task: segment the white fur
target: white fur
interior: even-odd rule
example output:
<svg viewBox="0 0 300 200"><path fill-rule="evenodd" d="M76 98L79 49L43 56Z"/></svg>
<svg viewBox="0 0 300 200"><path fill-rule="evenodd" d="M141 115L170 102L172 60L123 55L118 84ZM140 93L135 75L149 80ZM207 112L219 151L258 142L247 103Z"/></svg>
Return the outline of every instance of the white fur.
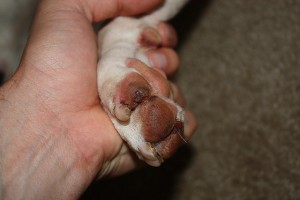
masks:
<svg viewBox="0 0 300 200"><path fill-rule="evenodd" d="M125 63L128 58L137 58L149 66L149 62L138 44L138 38L144 27L156 27L159 21L164 21L168 20L174 16L187 1L188 0L166 0L165 4L160 8L149 15L143 17L138 19L126 17L118 17L100 31L98 37L99 47L98 79L98 87L100 98L105 109L108 113L115 127L121 136L137 154L140 158L145 160L149 164L155 166L159 166L162 161L156 158L155 148L150 148L152 146L143 139L141 120L138 115L134 112L131 115L129 123L122 123L114 117L113 112L114 106L113 98L115 95L117 84L129 73L134 70L130 68L127 68ZM174 101L161 96L160 98L171 104L176 106L177 110L177 117L180 121L184 121L184 113L182 108L174 103Z"/></svg>

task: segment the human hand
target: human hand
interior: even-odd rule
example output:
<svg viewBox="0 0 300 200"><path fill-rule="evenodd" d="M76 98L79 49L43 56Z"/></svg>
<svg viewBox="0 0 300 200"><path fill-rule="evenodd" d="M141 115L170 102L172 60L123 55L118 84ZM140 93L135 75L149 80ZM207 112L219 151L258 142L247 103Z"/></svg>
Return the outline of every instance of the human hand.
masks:
<svg viewBox="0 0 300 200"><path fill-rule="evenodd" d="M38 8L31 35L18 70L14 76L1 90L1 99L0 106L1 110L0 127L3 131L0 136L2 180L7 180L4 185L7 195L21 195L25 198L46 196L49 200L58 196L64 199L77 198L91 182L100 171L100 176L107 175L114 176L124 173L137 167L138 163L116 132L106 114L99 105L96 78L97 50L95 34L90 23L118 15L130 15L142 13L160 4L162 0L141 1L130 0L116 1L73 1L43 0ZM167 59L165 73L171 73L178 67L178 61L176 55L172 50L160 51ZM193 115L188 115L191 119L190 132L194 129ZM168 31L163 37L174 37L174 32ZM22 191L18 193L12 192L17 188Z"/></svg>

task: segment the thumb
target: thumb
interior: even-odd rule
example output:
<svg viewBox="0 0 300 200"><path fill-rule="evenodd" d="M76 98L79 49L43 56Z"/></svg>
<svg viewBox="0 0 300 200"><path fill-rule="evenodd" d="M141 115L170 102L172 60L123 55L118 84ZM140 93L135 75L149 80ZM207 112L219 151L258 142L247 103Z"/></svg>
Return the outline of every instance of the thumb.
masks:
<svg viewBox="0 0 300 200"><path fill-rule="evenodd" d="M148 12L162 4L165 1L163 0L113 0L91 0L86 2L89 9L88 10L90 11L89 16L91 16L92 21L96 22L102 20L106 18L109 18L121 15L136 15Z"/></svg>
<svg viewBox="0 0 300 200"><path fill-rule="evenodd" d="M58 64L63 64L64 68L71 67L73 68L78 67L88 66L92 67L96 66L97 58L97 50L95 34L90 23L119 15L134 15L146 12L160 5L164 1L162 0L81 0L41 0L37 10L34 22L32 28L29 41L25 50L20 66L31 66L38 68L43 67L44 70L56 68Z"/></svg>

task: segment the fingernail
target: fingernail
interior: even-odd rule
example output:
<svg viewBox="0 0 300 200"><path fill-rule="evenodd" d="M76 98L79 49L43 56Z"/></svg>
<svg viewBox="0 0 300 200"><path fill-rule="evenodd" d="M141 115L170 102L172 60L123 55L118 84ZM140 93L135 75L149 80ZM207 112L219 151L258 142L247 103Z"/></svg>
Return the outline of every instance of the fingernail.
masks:
<svg viewBox="0 0 300 200"><path fill-rule="evenodd" d="M149 51L148 53L148 57L150 61L150 65L151 63L152 67L154 67L162 69L166 67L167 65L167 58L162 54L155 51Z"/></svg>
<svg viewBox="0 0 300 200"><path fill-rule="evenodd" d="M160 45L161 41L161 37L158 32L154 29L150 27L148 27L143 30L142 35L140 42L142 46L149 47L153 46L155 47Z"/></svg>
<svg viewBox="0 0 300 200"><path fill-rule="evenodd" d="M164 37L164 43L167 45L171 45L169 46L175 47L177 43L177 34L175 30L172 26L169 25L164 23L160 23L158 26L159 33Z"/></svg>

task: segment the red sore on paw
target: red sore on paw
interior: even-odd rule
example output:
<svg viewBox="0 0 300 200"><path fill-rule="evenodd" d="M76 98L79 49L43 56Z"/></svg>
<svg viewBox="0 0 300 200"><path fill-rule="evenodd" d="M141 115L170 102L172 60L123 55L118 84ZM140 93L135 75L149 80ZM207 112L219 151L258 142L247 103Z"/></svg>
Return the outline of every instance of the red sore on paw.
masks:
<svg viewBox="0 0 300 200"><path fill-rule="evenodd" d="M116 97L116 101L120 104L128 106L129 110L134 110L138 105L147 99L148 99L151 93L151 88L147 81L138 74L134 73L128 75L125 79L120 82L119 87L119 91L117 92L118 96Z"/></svg>

